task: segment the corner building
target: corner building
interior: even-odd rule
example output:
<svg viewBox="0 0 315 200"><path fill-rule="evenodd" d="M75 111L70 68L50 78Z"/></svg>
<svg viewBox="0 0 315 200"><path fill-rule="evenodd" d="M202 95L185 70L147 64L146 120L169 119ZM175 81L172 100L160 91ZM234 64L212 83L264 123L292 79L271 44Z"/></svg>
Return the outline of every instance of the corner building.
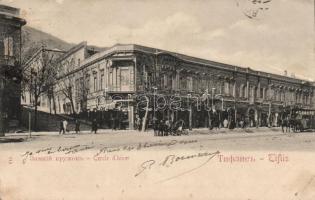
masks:
<svg viewBox="0 0 315 200"><path fill-rule="evenodd" d="M239 121L246 118L250 126L278 126L281 112L287 109L299 108L310 109L314 108L314 84L305 80L258 71L252 69L229 65L153 48L133 44L125 45L119 44L98 52L82 60L77 61L78 65L70 74L74 76L75 86L74 94L75 98L75 111L81 115L86 112L89 117L96 118L105 124L111 119L119 116L118 118L122 127L133 129L136 117L144 118L147 106L149 107L147 115L148 125L152 125L152 120L154 116L159 119L169 119L175 121L182 119L188 127L208 127L212 112L210 108L219 112L221 121L225 119ZM79 94L83 92L87 95Z"/></svg>

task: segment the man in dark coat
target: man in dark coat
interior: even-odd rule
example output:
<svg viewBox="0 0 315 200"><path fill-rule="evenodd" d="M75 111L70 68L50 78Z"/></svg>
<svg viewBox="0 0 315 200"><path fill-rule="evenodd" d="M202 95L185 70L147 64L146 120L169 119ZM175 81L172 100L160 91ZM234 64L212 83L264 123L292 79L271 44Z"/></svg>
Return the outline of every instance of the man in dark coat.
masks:
<svg viewBox="0 0 315 200"><path fill-rule="evenodd" d="M158 121L156 117L153 117L153 124L154 136L157 136L158 132Z"/></svg>
<svg viewBox="0 0 315 200"><path fill-rule="evenodd" d="M75 131L77 135L80 131L80 123L76 118L75 123Z"/></svg>
<svg viewBox="0 0 315 200"><path fill-rule="evenodd" d="M160 120L159 124L158 125L158 136L164 136L164 123L165 125L164 120Z"/></svg>
<svg viewBox="0 0 315 200"><path fill-rule="evenodd" d="M63 124L63 121L60 121L59 126L59 134L62 134L60 133L64 134L65 132Z"/></svg>
<svg viewBox="0 0 315 200"><path fill-rule="evenodd" d="M97 124L97 122L95 118L92 122L92 133L93 131L96 135L97 132L97 127L98 129Z"/></svg>

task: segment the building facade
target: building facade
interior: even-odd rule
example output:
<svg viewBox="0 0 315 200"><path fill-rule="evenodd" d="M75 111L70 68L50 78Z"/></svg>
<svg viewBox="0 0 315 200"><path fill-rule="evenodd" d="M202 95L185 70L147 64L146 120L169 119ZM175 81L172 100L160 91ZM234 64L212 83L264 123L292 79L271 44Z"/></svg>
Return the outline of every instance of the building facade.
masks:
<svg viewBox="0 0 315 200"><path fill-rule="evenodd" d="M21 30L22 26L26 24L26 21L20 17L20 13L19 9L3 5L0 5L0 128L1 136L11 125L18 125L20 114L20 106L21 84Z"/></svg>
<svg viewBox="0 0 315 200"><path fill-rule="evenodd" d="M86 104L85 109L89 111L103 111L115 109L125 112L122 118L128 121L128 126L132 128L136 116L143 117L146 107L149 106L149 119L154 117L177 120L181 118L194 127L203 127L208 126L209 110L216 110L222 112L222 119L232 117L237 121L243 118L247 118L251 126L266 126L270 124L276 126L281 112L285 107L314 108L314 86L308 81L254 70L192 57L162 50L132 44L130 45L116 45L106 50L97 53L84 59L73 74L76 88L74 96L78 99L76 109L80 113L79 105ZM86 99L80 99L80 92L86 93Z"/></svg>
<svg viewBox="0 0 315 200"><path fill-rule="evenodd" d="M301 108L310 109L314 108L314 83L291 77L278 75L211 61L153 48L133 44L127 45L118 45L99 51L88 53L87 43L81 43L60 58L59 73L54 89L54 102L58 102L56 113L88 113L89 117L97 118L100 123L108 127L118 120L120 127L133 129L136 118L144 119L145 115L149 126L153 119L169 119L173 121L184 120L187 127L209 127L214 110L220 113L220 120L227 119L237 122L246 119L250 126L277 126L281 113L285 109Z"/></svg>
<svg viewBox="0 0 315 200"><path fill-rule="evenodd" d="M23 67L24 73L24 82L22 90L21 101L22 105L34 108L36 104L37 105L36 109L41 111L53 113L55 107L54 100L53 85L55 81L54 79L56 76L57 70L51 71L55 68L57 61L65 52L61 50L57 49L52 49L48 48L43 45L37 49L34 50L34 54L30 56L29 60L25 62ZM44 73L48 71L48 70L52 70L48 73Z"/></svg>

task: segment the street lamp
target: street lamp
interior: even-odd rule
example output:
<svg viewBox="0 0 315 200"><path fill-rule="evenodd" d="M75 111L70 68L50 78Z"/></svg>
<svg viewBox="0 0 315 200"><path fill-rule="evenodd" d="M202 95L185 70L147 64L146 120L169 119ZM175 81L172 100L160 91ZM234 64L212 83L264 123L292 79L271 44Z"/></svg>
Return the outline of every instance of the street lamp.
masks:
<svg viewBox="0 0 315 200"><path fill-rule="evenodd" d="M157 87L152 87L153 91L154 89L153 98L153 119L155 119L155 110L156 112L155 105L155 100L156 102L155 98L156 98Z"/></svg>
<svg viewBox="0 0 315 200"><path fill-rule="evenodd" d="M216 96L215 94L215 98L221 98L222 104L221 112L219 114L219 118L220 124L219 128L221 125L221 116L223 112L224 108L224 100L222 95L221 94L217 94Z"/></svg>
<svg viewBox="0 0 315 200"><path fill-rule="evenodd" d="M211 92L212 100L212 106L211 104L212 107L211 107L213 111L213 104L214 99L213 101L214 96L213 98L214 92L216 89L217 88L212 88L212 94Z"/></svg>
<svg viewBox="0 0 315 200"><path fill-rule="evenodd" d="M191 97L191 94L186 95L188 96L189 104L189 130L192 130L192 106L190 101Z"/></svg>

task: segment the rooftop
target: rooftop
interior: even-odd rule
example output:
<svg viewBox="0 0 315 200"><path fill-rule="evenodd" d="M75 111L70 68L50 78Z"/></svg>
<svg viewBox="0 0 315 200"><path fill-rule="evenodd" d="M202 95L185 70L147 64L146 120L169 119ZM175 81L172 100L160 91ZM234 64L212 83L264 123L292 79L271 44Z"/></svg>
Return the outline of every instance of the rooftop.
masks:
<svg viewBox="0 0 315 200"><path fill-rule="evenodd" d="M26 23L26 21L20 17L20 9L13 7L5 5L1 5L0 3L0 19L11 20L15 21L21 25L25 25Z"/></svg>
<svg viewBox="0 0 315 200"><path fill-rule="evenodd" d="M270 73L265 72L252 69L218 62L199 58L190 56L187 55L160 49L134 44L116 44L116 45L95 54L85 60L81 65L88 65L99 59L105 57L114 52L125 52L127 51L131 52L136 51L148 53L157 55L162 54L168 54L173 56L185 62L198 64L220 69L224 69L230 71L236 71L255 75L270 78L297 83L309 83L308 80L281 75Z"/></svg>

